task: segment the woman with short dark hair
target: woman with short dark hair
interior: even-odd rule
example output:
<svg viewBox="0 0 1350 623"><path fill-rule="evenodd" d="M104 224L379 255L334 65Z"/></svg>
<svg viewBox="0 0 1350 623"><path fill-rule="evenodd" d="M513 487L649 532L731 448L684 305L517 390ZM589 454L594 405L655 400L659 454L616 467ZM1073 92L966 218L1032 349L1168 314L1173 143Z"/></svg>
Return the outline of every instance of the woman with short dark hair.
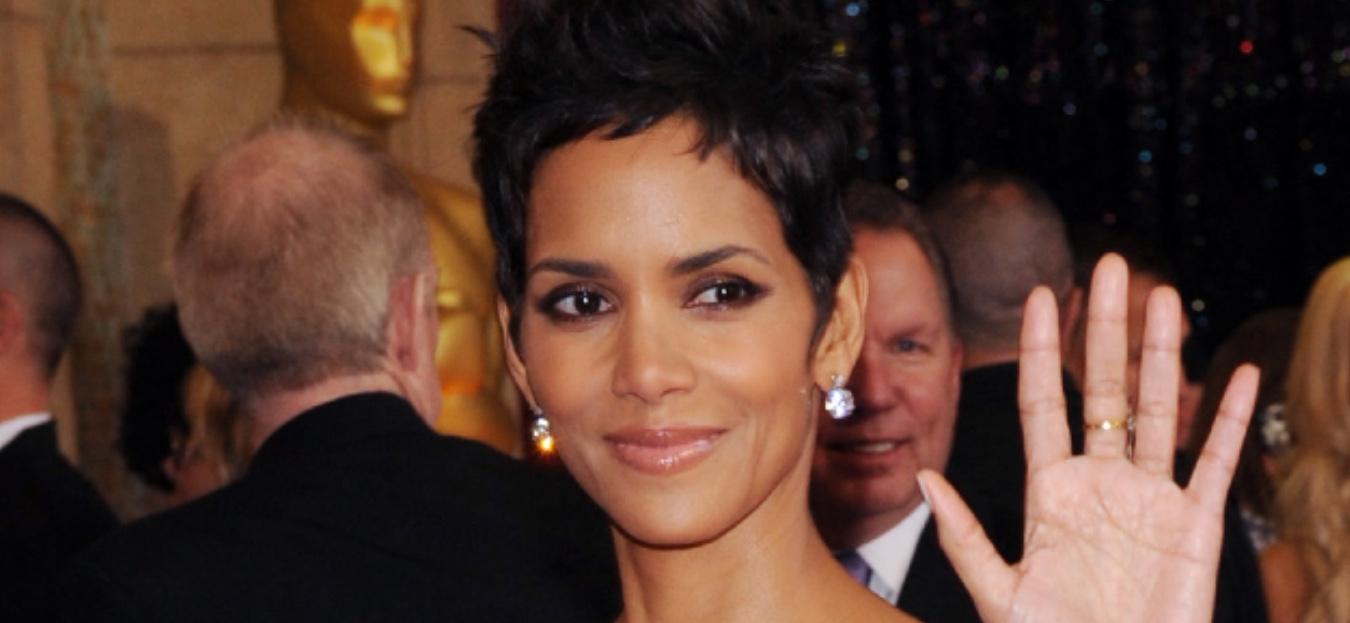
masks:
<svg viewBox="0 0 1350 623"><path fill-rule="evenodd" d="M496 71L476 120L476 170L498 252L499 315L506 333L509 368L536 416L533 431L611 517L628 621L886 620L906 617L850 579L827 550L809 518L807 492L817 409L848 418L850 400L843 388L860 348L867 279L855 261L839 200L859 126L850 75L834 60L827 41L771 2L568 0L521 11L496 51ZM920 476L940 525L944 545L987 620L1207 620L1212 606L1223 498L1255 375L1241 373L1237 396L1224 407L1216 445L1187 492L1170 482L1176 399L1180 302L1170 289L1155 295L1134 465L1124 457L1130 419L1122 389L1124 266L1116 257L1104 262L1094 296L1089 368L1099 382L1086 387L1089 456L1070 458L1063 413L1053 299L1042 289L1028 303L1022 394L1030 471L1027 557L1014 568L1001 562L954 491L935 473Z"/></svg>

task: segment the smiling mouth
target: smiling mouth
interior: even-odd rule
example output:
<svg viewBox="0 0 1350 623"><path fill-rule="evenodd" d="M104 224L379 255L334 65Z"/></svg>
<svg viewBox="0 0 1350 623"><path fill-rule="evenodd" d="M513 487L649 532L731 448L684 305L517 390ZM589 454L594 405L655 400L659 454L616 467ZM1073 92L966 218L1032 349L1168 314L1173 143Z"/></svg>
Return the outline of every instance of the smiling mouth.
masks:
<svg viewBox="0 0 1350 623"><path fill-rule="evenodd" d="M627 429L608 434L603 437L610 445L618 459L623 463L639 471L650 474L666 475L681 472L691 468L700 462L710 454L725 430L720 428L696 427L679 428L643 428Z"/></svg>
<svg viewBox="0 0 1350 623"><path fill-rule="evenodd" d="M860 441L827 443L825 447L834 452L861 455L883 455L891 452L903 445L903 441L884 440L880 441Z"/></svg>

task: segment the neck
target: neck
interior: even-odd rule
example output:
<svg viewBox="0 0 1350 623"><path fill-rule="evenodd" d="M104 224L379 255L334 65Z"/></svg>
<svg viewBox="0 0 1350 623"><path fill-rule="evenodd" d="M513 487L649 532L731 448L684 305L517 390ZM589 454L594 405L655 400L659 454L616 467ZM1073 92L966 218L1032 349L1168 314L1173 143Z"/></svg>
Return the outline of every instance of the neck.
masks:
<svg viewBox="0 0 1350 623"><path fill-rule="evenodd" d="M244 407L251 416L251 447L257 449L275 431L301 414L313 408L349 395L381 391L404 395L398 383L390 376L383 372L339 377L318 382L300 389L274 392L248 400Z"/></svg>
<svg viewBox="0 0 1350 623"><path fill-rule="evenodd" d="M288 74L285 81L282 100L282 108L286 111L323 119L333 123L344 130L366 139L385 149L388 149L390 123L358 118L333 107L304 81Z"/></svg>
<svg viewBox="0 0 1350 623"><path fill-rule="evenodd" d="M831 513L823 501L813 514L825 543L833 551L839 551L855 549L876 539L904 521L918 508L920 501L917 497L903 508L885 513L863 516L843 516L837 513Z"/></svg>
<svg viewBox="0 0 1350 623"><path fill-rule="evenodd" d="M0 366L0 422L27 414L50 411L50 385L48 381L5 366Z"/></svg>
<svg viewBox="0 0 1350 623"><path fill-rule="evenodd" d="M893 608L877 600L849 578L828 551L812 523L805 503L810 461L808 451L804 458L760 506L734 527L711 541L687 547L655 547L635 541L615 528L614 533L625 606L621 620L627 623L701 621L807 621L852 619L881 605L894 612Z"/></svg>

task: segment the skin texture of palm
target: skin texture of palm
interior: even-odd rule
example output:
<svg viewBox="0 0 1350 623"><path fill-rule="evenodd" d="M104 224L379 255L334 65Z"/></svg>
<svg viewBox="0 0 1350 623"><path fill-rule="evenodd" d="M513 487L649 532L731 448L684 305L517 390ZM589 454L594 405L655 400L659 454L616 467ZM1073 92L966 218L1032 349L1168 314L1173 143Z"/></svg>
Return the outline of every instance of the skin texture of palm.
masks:
<svg viewBox="0 0 1350 623"><path fill-rule="evenodd" d="M1125 330L1126 266L1118 256L1107 256L1097 267L1089 309L1087 382L1084 389L1087 430L1085 456L1072 456L1065 422L1055 301L1048 289L1038 288L1027 301L1022 337L1019 398L1028 462L1027 527L1023 561L1008 566L995 552L972 515L945 481L930 471L921 476L938 520L942 544L986 620L1007 622L1110 621L1210 621L1222 532L1223 503L1255 397L1258 374L1250 365L1238 369L1230 383L1213 430L1187 489L1178 488L1172 481L1181 325L1180 299L1171 288L1158 288L1150 297L1132 453L1128 451L1126 430L1100 425L1127 415Z"/></svg>

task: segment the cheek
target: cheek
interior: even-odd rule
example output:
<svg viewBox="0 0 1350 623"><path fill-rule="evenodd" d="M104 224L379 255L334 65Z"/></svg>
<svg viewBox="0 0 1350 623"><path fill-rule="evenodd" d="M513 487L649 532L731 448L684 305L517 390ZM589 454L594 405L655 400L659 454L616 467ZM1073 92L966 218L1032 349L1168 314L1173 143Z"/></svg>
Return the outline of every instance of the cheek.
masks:
<svg viewBox="0 0 1350 623"><path fill-rule="evenodd" d="M602 354L595 346L573 334L533 329L528 320L521 326L522 359L527 371L528 389L549 421L557 454L572 475L594 496L596 492L588 485L594 481L592 471L586 467L591 461L581 459L586 445L580 442L588 437L584 431L600 428L600 415L606 410L601 404L609 396L608 379L601 367L605 363Z"/></svg>
<svg viewBox="0 0 1350 623"><path fill-rule="evenodd" d="M951 394L947 374L942 370L935 369L914 373L904 380L904 398L916 420L917 433L921 441L917 450L921 466L940 470L950 450L954 428L956 405L956 396Z"/></svg>
<svg viewBox="0 0 1350 623"><path fill-rule="evenodd" d="M745 402L752 412L784 403L799 406L810 397L809 390L804 396L802 390L809 387L809 371L807 365L808 343L803 338L802 328L784 324L765 322L755 326L745 325L708 328L690 336L684 343L689 345L691 355L697 358L701 384L707 384L707 389Z"/></svg>
<svg viewBox="0 0 1350 623"><path fill-rule="evenodd" d="M587 412L586 405L593 405L608 394L608 379L604 353L601 346L584 334L558 331L539 326L545 324L543 320L532 319L524 322L521 328L521 342L525 347L521 357L526 369L529 389L553 425L556 437L566 435L566 428L575 426L579 415Z"/></svg>

